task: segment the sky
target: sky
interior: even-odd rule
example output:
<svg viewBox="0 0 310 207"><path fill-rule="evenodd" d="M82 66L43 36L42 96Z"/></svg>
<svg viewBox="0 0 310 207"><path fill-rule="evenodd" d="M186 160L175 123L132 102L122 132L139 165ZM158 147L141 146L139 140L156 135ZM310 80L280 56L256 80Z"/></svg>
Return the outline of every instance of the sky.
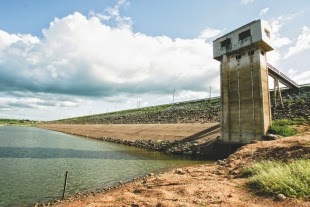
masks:
<svg viewBox="0 0 310 207"><path fill-rule="evenodd" d="M220 96L219 62L213 59L212 41L218 37L254 20L265 19L272 28L271 37L274 43L274 51L267 53L267 61L279 69L299 84L305 84L310 82L309 54L310 50L310 0L221 0L217 1L205 0L91 0L1 0L0 5L0 118L43 120L53 120L122 110L168 103L176 102Z"/></svg>

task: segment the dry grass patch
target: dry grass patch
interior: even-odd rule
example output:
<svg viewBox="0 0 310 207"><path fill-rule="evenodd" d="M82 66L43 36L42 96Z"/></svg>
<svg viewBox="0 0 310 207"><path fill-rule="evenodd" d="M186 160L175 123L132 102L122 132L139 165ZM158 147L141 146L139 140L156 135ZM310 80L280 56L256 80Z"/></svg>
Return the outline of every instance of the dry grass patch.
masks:
<svg viewBox="0 0 310 207"><path fill-rule="evenodd" d="M310 160L308 159L306 160L294 160L286 163L277 161L263 161L250 166L243 169L243 174L249 176L249 186L257 190L261 193L273 195L276 194L283 194L290 197L299 197L310 198Z"/></svg>

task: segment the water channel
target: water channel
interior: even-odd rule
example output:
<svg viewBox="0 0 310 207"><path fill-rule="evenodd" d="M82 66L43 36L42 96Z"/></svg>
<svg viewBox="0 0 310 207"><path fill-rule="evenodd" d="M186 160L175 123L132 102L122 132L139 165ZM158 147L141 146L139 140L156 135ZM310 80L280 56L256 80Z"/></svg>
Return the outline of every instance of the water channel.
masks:
<svg viewBox="0 0 310 207"><path fill-rule="evenodd" d="M52 131L30 127L0 126L0 206L15 206L28 205L38 201L51 200L57 198L61 198L64 181L65 170L69 172L66 194L72 195L78 192L84 192L98 189L113 185L121 181L128 181L136 177L144 175L150 172L156 172L182 166L206 163L206 161L202 161L183 159L166 155L158 152L154 152L121 145L83 138Z"/></svg>

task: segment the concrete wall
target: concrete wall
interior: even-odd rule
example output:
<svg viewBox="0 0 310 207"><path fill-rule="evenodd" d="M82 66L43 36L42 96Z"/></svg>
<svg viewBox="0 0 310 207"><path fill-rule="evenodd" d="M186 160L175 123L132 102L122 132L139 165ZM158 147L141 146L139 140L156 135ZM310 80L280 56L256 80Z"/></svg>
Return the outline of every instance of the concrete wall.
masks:
<svg viewBox="0 0 310 207"><path fill-rule="evenodd" d="M257 44L266 52L273 50L272 43L270 36L271 29L270 28L266 22L262 20L256 20L233 31L225 35L214 40L213 45L213 55L214 59L216 59L220 61L225 54L233 53L242 48ZM248 31L246 30L250 30L250 36L245 38L241 40L239 35L243 32ZM227 40L229 39L231 43L226 47L222 47L221 44L223 41Z"/></svg>
<svg viewBox="0 0 310 207"><path fill-rule="evenodd" d="M240 50L236 53L228 55L224 55L221 61L221 103L222 107L221 124L222 129L221 140L230 143L249 143L253 140L261 140L262 135L266 133L271 123L270 103L268 87L268 74L265 53L259 46L252 46Z"/></svg>
<svg viewBox="0 0 310 207"><path fill-rule="evenodd" d="M221 61L221 113L221 124L222 130L221 141L228 143L237 143L242 144L249 143L253 140L260 140L263 134L265 134L271 124L271 114L268 81L268 71L265 53L269 51L273 50L270 35L271 31L267 23L261 20L256 20L237 29L217 39L213 43L213 55L214 59Z"/></svg>

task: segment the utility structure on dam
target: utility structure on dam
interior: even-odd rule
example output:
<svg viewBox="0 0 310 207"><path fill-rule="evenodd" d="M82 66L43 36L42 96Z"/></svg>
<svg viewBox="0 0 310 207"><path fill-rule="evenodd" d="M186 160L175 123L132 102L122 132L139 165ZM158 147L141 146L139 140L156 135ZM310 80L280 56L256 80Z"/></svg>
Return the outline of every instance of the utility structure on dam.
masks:
<svg viewBox="0 0 310 207"><path fill-rule="evenodd" d="M266 22L260 20L256 20L237 29L213 41L213 57L221 63L220 67L221 87L221 136L219 141L231 144L247 144L254 140L261 140L263 135L267 132L272 123L268 79L268 75L290 87L298 87L298 85L282 73L267 63L266 53L273 50L271 38L271 29Z"/></svg>

